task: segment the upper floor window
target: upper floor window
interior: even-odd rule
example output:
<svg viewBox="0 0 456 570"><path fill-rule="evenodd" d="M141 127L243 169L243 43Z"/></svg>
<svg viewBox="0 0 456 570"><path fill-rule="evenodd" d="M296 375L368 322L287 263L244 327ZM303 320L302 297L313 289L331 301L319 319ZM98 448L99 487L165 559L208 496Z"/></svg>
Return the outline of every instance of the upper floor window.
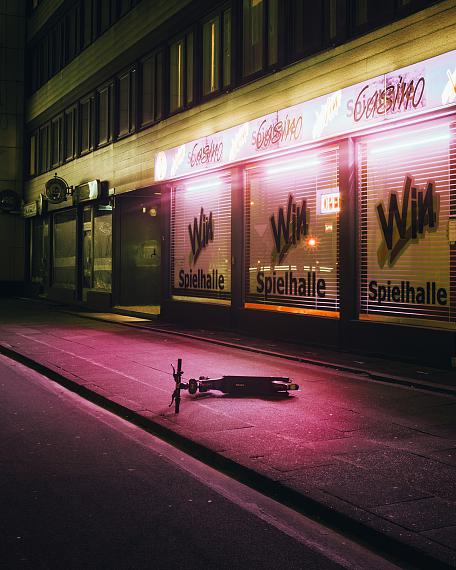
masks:
<svg viewBox="0 0 456 570"><path fill-rule="evenodd" d="M94 17L93 6L93 0L83 0L82 8L83 12L82 21L82 39L81 44L84 48L88 46L92 42L94 29L93 28L93 21Z"/></svg>
<svg viewBox="0 0 456 570"><path fill-rule="evenodd" d="M33 133L30 137L29 156L29 175L34 177L37 173L37 133Z"/></svg>
<svg viewBox="0 0 456 570"><path fill-rule="evenodd" d="M268 67L278 63L278 0L243 0L242 22L243 32L243 39L242 43L243 51L243 76L248 77L253 75Z"/></svg>
<svg viewBox="0 0 456 570"><path fill-rule="evenodd" d="M51 138L50 142L51 152L51 167L53 168L57 166L61 163L62 157L62 115L52 120L50 134Z"/></svg>
<svg viewBox="0 0 456 570"><path fill-rule="evenodd" d="M291 50L293 59L299 58L314 52L322 48L324 39L324 4L323 0L318 0L313 2L309 2L305 0L292 0L291 5Z"/></svg>
<svg viewBox="0 0 456 570"><path fill-rule="evenodd" d="M130 133L135 129L136 123L136 107L135 103L136 99L136 73L135 69L132 69L118 77L117 90L117 106L118 128L117 133L119 137Z"/></svg>
<svg viewBox="0 0 456 570"><path fill-rule="evenodd" d="M181 39L170 45L170 90L169 109L171 113L181 109L193 102L193 51L194 47L193 36L193 32L189 32Z"/></svg>
<svg viewBox="0 0 456 570"><path fill-rule="evenodd" d="M347 0L327 0L326 11L325 13L327 20L326 31L325 36L331 45L338 43L340 43L346 39L348 31L347 29L348 21Z"/></svg>
<svg viewBox="0 0 456 570"><path fill-rule="evenodd" d="M141 126L159 121L163 115L163 53L159 51L146 58L142 63L141 72Z"/></svg>
<svg viewBox="0 0 456 570"><path fill-rule="evenodd" d="M378 2L378 0L354 0L354 33L363 33L371 29L382 25L394 19L395 5L395 0L382 0L382 2Z"/></svg>
<svg viewBox="0 0 456 570"><path fill-rule="evenodd" d="M227 9L212 18L203 24L203 44L202 48L203 56L203 96L209 95L229 86L231 82L231 10Z"/></svg>
<svg viewBox="0 0 456 570"><path fill-rule="evenodd" d="M39 129L39 140L38 145L39 149L38 162L38 167L39 173L43 173L49 170L50 166L50 152L49 122Z"/></svg>
<svg viewBox="0 0 456 570"><path fill-rule="evenodd" d="M105 144L111 141L112 137L112 84L110 83L98 89L97 94L97 146Z"/></svg>
<svg viewBox="0 0 456 570"><path fill-rule="evenodd" d="M90 151L93 147L93 130L92 126L93 116L93 109L94 105L92 96L89 96L81 101L79 110L80 122L80 153L82 154Z"/></svg>
<svg viewBox="0 0 456 570"><path fill-rule="evenodd" d="M96 0L96 6L98 14L98 33L101 34L107 30L111 24L111 0Z"/></svg>
<svg viewBox="0 0 456 570"><path fill-rule="evenodd" d="M77 115L76 113L77 107L75 104L64 112L64 143L63 156L64 160L70 160L74 158L76 154L76 144L77 122Z"/></svg>
<svg viewBox="0 0 456 570"><path fill-rule="evenodd" d="M65 18L65 32L64 36L65 42L65 63L71 62L79 52L80 27L79 10L79 6L75 5L68 13Z"/></svg>

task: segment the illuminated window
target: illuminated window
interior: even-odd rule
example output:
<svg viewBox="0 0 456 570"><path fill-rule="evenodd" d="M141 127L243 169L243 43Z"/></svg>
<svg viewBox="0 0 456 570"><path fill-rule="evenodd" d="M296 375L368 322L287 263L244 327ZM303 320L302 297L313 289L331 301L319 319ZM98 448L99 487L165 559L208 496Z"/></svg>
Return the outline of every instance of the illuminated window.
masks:
<svg viewBox="0 0 456 570"><path fill-rule="evenodd" d="M245 253L245 295L247 306L264 309L321 314L337 318L339 309L339 273L338 269L339 253L339 151L337 147L329 147L323 150L303 152L291 158L272 160L246 170L245 221L246 232Z"/></svg>
<svg viewBox="0 0 456 570"><path fill-rule="evenodd" d="M401 128L386 134L371 135L360 140L358 144L358 190L360 209L359 239L360 263L360 319L408 322L419 325L435 326L438 320L445 327L456 328L456 304L453 292L454 265L449 234L450 221L454 214L454 173L452 169L455 159L456 124L447 119L423 125Z"/></svg>
<svg viewBox="0 0 456 570"><path fill-rule="evenodd" d="M170 112L172 113L183 108L193 102L193 33L190 32L183 38L170 46Z"/></svg>
<svg viewBox="0 0 456 570"><path fill-rule="evenodd" d="M201 177L173 188L171 207L171 278L172 294L179 297L184 297L188 300L197 298L225 303L229 303L231 295L231 181L229 173Z"/></svg>
<svg viewBox="0 0 456 570"><path fill-rule="evenodd" d="M204 96L217 92L220 88L223 75L223 87L229 86L231 79L231 10L226 10L222 14L215 17L203 24L203 94Z"/></svg>
<svg viewBox="0 0 456 570"><path fill-rule="evenodd" d="M247 77L256 73L268 66L275 65L278 61L278 0L243 0L243 76Z"/></svg>

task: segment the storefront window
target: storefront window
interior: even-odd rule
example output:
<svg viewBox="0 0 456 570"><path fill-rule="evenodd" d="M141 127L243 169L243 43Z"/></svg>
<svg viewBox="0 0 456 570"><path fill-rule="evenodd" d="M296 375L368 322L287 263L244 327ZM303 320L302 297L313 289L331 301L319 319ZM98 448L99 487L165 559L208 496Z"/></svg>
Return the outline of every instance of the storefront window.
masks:
<svg viewBox="0 0 456 570"><path fill-rule="evenodd" d="M82 246L82 254L83 258L82 263L83 271L82 280L82 285L83 289L91 289L93 286L93 233L92 210L92 206L86 206L83 211L83 220L82 237L83 241Z"/></svg>
<svg viewBox="0 0 456 570"><path fill-rule="evenodd" d="M338 149L334 147L320 151L310 151L289 157L273 160L246 170L246 307L338 316L339 303L338 278L338 226L340 203L338 172Z"/></svg>
<svg viewBox="0 0 456 570"><path fill-rule="evenodd" d="M31 246L31 281L34 283L44 284L47 279L47 270L48 262L47 258L49 234L48 227L48 218L35 217L31 219L31 237L32 241Z"/></svg>
<svg viewBox="0 0 456 570"><path fill-rule="evenodd" d="M171 271L172 295L229 302L231 288L231 186L229 174L215 174L177 185L172 194L172 224L171 228L172 242Z"/></svg>
<svg viewBox="0 0 456 570"><path fill-rule="evenodd" d="M93 253L93 287L98 290L111 291L112 269L112 211L109 206L98 206L94 213L94 225L93 230L94 234Z"/></svg>
<svg viewBox="0 0 456 570"><path fill-rule="evenodd" d="M430 321L456 324L454 289L450 279L455 270L455 246L451 242L451 218L455 218L455 191L454 166L456 157L455 148L455 123L435 122L372 137L361 141L358 148L358 174L361 221L360 226L361 282L360 317L365 319L403 321L426 324Z"/></svg>
<svg viewBox="0 0 456 570"><path fill-rule="evenodd" d="M54 221L53 276L53 285L68 288L75 289L76 263L76 212L74 210L54 214Z"/></svg>

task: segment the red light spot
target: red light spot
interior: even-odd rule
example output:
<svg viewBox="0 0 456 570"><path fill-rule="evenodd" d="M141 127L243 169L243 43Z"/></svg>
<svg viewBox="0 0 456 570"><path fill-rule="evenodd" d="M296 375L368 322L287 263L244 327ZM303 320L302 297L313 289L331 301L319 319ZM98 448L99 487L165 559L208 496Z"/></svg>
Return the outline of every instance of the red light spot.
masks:
<svg viewBox="0 0 456 570"><path fill-rule="evenodd" d="M315 247L316 245L316 239L314 238L310 238L308 241L308 245L311 247Z"/></svg>

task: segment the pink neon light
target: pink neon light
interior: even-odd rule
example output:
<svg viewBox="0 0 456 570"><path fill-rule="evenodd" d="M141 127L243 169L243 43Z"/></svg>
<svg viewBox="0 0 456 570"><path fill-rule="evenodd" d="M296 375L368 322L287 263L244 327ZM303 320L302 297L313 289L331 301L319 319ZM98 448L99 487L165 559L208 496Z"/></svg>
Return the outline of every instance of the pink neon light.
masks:
<svg viewBox="0 0 456 570"><path fill-rule="evenodd" d="M301 170L305 169L309 167L319 166L322 161L315 157L309 160L295 159L291 161L283 162L279 162L272 164L268 165L266 170L268 174L273 175L280 173L288 172L296 170Z"/></svg>
<svg viewBox="0 0 456 570"><path fill-rule="evenodd" d="M372 149L370 151L371 154L377 154L403 148L408 148L427 144L433 142L441 141L445 140L449 140L450 136L448 132L444 134L413 141L409 141L392 145L388 145Z"/></svg>
<svg viewBox="0 0 456 570"><path fill-rule="evenodd" d="M220 179L213 179L205 183L190 185L186 185L186 190L191 191L189 192L204 190L212 188L217 188L221 186L222 184L222 180Z"/></svg>

